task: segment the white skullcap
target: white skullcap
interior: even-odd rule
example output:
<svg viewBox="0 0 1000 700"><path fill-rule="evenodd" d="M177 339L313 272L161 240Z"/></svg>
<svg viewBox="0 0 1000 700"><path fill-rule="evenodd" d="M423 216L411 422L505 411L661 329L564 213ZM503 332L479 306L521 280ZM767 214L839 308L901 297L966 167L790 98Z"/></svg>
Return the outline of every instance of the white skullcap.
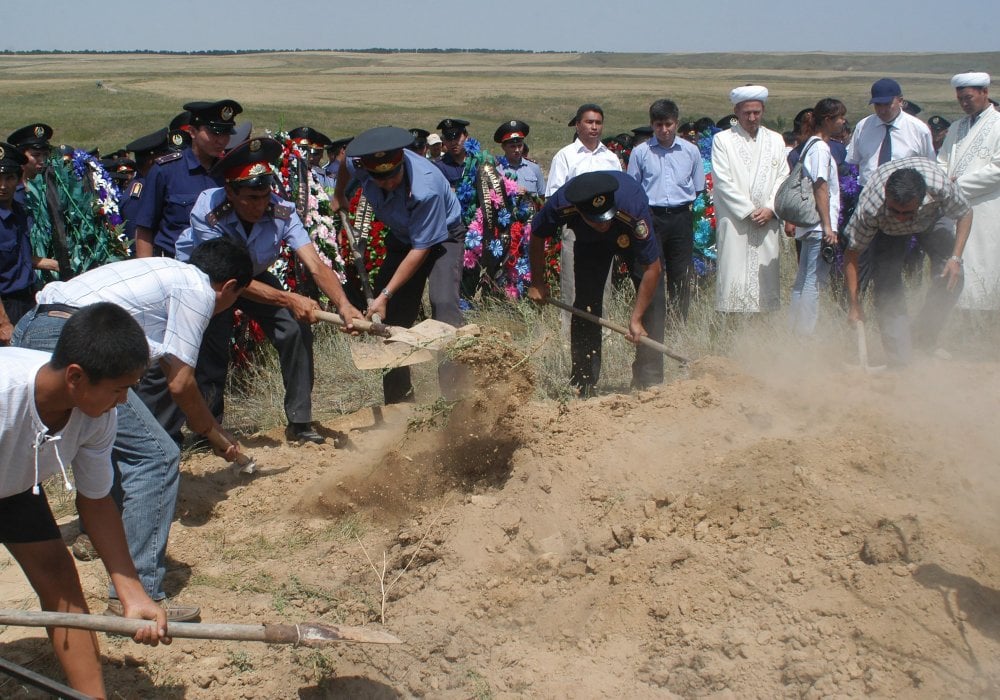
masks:
<svg viewBox="0 0 1000 700"><path fill-rule="evenodd" d="M985 88L989 86L991 81L990 74L983 72L966 72L954 75L950 81L953 88L958 89L968 87L981 88Z"/></svg>
<svg viewBox="0 0 1000 700"><path fill-rule="evenodd" d="M735 88L730 93L730 100L734 106L742 102L750 100L760 101L765 104L769 95L767 87L757 85L747 85Z"/></svg>

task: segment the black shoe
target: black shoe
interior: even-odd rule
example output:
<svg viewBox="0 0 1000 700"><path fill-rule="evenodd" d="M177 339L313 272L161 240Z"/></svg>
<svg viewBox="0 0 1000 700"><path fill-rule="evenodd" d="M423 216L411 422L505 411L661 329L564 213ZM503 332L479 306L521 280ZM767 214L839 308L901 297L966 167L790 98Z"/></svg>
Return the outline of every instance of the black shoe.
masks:
<svg viewBox="0 0 1000 700"><path fill-rule="evenodd" d="M290 423L286 428L285 435L287 440L300 443L309 442L316 444L325 444L325 438L315 431L312 427L310 423Z"/></svg>

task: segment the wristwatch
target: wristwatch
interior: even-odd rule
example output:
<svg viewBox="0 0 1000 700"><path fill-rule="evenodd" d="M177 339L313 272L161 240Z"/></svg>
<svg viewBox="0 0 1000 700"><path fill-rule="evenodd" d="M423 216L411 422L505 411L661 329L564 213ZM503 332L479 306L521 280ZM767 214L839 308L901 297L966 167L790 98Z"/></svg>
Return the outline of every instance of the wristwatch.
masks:
<svg viewBox="0 0 1000 700"><path fill-rule="evenodd" d="M963 265L963 260L961 257L953 255L954 256L950 256L949 261L953 261L957 263L958 263L959 267Z"/></svg>
<svg viewBox="0 0 1000 700"><path fill-rule="evenodd" d="M393 295L392 294L388 289L387 287L386 287L381 290L380 294L386 298L387 299L391 299Z"/></svg>

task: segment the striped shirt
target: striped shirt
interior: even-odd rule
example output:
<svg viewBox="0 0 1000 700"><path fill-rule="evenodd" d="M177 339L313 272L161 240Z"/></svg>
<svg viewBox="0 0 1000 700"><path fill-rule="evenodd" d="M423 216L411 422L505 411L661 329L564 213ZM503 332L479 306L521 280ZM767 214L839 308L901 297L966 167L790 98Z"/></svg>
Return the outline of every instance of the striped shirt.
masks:
<svg viewBox="0 0 1000 700"><path fill-rule="evenodd" d="M196 364L203 334L214 312L216 295L206 274L194 266L169 258L140 258L111 263L88 271L65 282L51 282L36 295L37 304L63 304L80 307L99 302L112 302L127 310L143 329L149 343L151 359L169 355L194 368Z"/></svg>
<svg viewBox="0 0 1000 700"><path fill-rule="evenodd" d="M943 217L958 219L971 211L970 205L960 190L934 161L917 155L888 162L877 168L861 196L845 232L850 242L849 249L861 252L865 250L878 231L895 236L911 235L929 230L937 220ZM885 200L885 184L892 173L905 168L912 168L922 176L927 187L924 199L913 218L901 221L887 210Z"/></svg>

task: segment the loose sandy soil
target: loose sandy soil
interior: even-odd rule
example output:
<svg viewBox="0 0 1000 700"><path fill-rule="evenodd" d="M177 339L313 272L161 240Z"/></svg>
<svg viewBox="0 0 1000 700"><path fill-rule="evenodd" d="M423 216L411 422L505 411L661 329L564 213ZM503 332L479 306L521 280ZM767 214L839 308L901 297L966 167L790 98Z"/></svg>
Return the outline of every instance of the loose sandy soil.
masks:
<svg viewBox="0 0 1000 700"><path fill-rule="evenodd" d="M1000 686L1000 551L997 547L1000 377L997 365L925 360L903 373L868 375L830 362L821 370L794 351L734 361L710 356L692 364L688 378L650 391L563 403L530 401L531 385L513 354L488 339L465 352L477 376L475 389L448 414L432 407L365 410L321 426L337 445L288 447L276 432L248 440L263 469L254 479L237 477L210 454L187 459L170 547L171 591L202 606L204 621L253 623L321 621L386 629L406 642L398 647L341 646L315 650L247 643L176 640L171 646L151 649L113 638L104 641L109 689L125 698L555 698L996 697ZM0 632L2 656L52 677L60 677L40 631L8 628ZM35 606L15 564L0 571L3 607ZM102 610L103 575L99 562L79 565L93 606ZM36 697L7 680L0 688L3 697ZM390 586L384 600L368 557Z"/></svg>

